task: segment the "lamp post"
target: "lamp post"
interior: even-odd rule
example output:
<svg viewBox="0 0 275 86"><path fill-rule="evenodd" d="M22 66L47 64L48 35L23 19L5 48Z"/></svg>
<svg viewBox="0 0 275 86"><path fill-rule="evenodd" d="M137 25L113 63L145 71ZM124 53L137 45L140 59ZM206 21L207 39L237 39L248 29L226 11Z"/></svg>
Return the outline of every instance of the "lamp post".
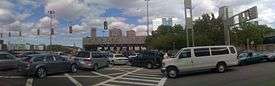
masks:
<svg viewBox="0 0 275 86"><path fill-rule="evenodd" d="M145 0L146 2L146 6L147 12L146 10L147 20L147 36L149 36L149 1L151 0Z"/></svg>
<svg viewBox="0 0 275 86"><path fill-rule="evenodd" d="M50 51L52 51L52 35L54 35L54 29L53 24L53 20L55 12L54 10L52 10L48 11L49 14L51 19L50 20L50 29L51 27L50 32Z"/></svg>

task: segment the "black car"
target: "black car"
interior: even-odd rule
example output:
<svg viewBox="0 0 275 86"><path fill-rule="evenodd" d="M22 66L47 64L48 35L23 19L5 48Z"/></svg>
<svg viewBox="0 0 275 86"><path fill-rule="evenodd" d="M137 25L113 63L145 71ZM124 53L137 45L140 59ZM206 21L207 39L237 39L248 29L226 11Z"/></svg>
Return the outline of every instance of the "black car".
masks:
<svg viewBox="0 0 275 86"><path fill-rule="evenodd" d="M140 52L136 57L130 58L129 59L129 65L134 66L136 66L145 67L149 69L162 67L161 66L161 65L163 58L163 54L160 53L156 51L142 51L144 52Z"/></svg>
<svg viewBox="0 0 275 86"><path fill-rule="evenodd" d="M17 57L21 58L24 57L34 54L40 54L40 53L32 51L28 52L25 52L21 54L20 53Z"/></svg>
<svg viewBox="0 0 275 86"><path fill-rule="evenodd" d="M37 54L33 55L30 55L22 59L22 63L19 67L19 71L23 73L25 74L23 75L34 76L35 76L39 78L43 78L47 76L47 74L51 74L63 72L77 72L78 68L78 65L73 61L69 60L66 58L62 57L58 55L46 54Z"/></svg>

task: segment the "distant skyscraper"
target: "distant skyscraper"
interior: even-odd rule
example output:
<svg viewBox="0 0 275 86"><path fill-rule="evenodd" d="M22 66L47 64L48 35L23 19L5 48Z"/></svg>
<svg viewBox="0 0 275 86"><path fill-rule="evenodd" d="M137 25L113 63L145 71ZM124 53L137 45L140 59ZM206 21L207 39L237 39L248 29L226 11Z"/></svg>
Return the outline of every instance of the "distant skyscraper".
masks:
<svg viewBox="0 0 275 86"><path fill-rule="evenodd" d="M97 31L96 28L91 28L91 34L90 32L91 37L97 37L97 33L96 35Z"/></svg>
<svg viewBox="0 0 275 86"><path fill-rule="evenodd" d="M122 30L121 29L113 28L115 29L110 29L109 32L109 36L112 37L121 37L122 35Z"/></svg>
<svg viewBox="0 0 275 86"><path fill-rule="evenodd" d="M174 26L175 24L179 24L179 22L177 18L170 18L165 17L161 18L157 18L153 20L153 29L154 31L158 29L157 28L161 25Z"/></svg>
<svg viewBox="0 0 275 86"><path fill-rule="evenodd" d="M130 30L126 32L126 36L129 37L135 37L136 36L136 32L134 30Z"/></svg>

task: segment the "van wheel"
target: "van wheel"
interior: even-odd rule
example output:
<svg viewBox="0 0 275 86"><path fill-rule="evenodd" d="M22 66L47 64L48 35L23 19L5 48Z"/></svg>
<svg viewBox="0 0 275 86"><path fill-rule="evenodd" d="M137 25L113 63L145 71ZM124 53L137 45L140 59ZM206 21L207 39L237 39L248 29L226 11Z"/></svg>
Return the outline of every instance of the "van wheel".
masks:
<svg viewBox="0 0 275 86"><path fill-rule="evenodd" d="M41 67L39 68L38 68L35 74L39 79L45 78L47 76L47 72L45 68Z"/></svg>
<svg viewBox="0 0 275 86"><path fill-rule="evenodd" d="M149 61L146 65L146 68L151 69L153 68L153 64L150 62Z"/></svg>
<svg viewBox="0 0 275 86"><path fill-rule="evenodd" d="M227 70L225 69L227 68L225 63L218 63L217 66L216 70L217 68L217 72L222 73L223 73Z"/></svg>
<svg viewBox="0 0 275 86"><path fill-rule="evenodd" d="M175 68L168 68L167 72L167 76L170 78L177 78L178 74L178 70Z"/></svg>

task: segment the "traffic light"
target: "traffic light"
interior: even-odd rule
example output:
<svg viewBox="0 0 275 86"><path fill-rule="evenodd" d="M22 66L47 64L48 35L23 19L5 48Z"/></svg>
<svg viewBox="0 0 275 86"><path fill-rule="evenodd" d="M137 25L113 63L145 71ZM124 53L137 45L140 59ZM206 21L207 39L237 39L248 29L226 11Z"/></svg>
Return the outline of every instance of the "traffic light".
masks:
<svg viewBox="0 0 275 86"><path fill-rule="evenodd" d="M54 30L55 29L51 28L51 33L49 34L54 35Z"/></svg>
<svg viewBox="0 0 275 86"><path fill-rule="evenodd" d="M0 33L0 38L3 38L3 33Z"/></svg>
<svg viewBox="0 0 275 86"><path fill-rule="evenodd" d="M9 32L8 35L8 37L11 37L11 32Z"/></svg>
<svg viewBox="0 0 275 86"><path fill-rule="evenodd" d="M69 32L70 34L73 33L73 30L72 26L69 26Z"/></svg>
<svg viewBox="0 0 275 86"><path fill-rule="evenodd" d="M19 31L19 35L21 38L22 34L22 31Z"/></svg>
<svg viewBox="0 0 275 86"><path fill-rule="evenodd" d="M40 35L40 29L37 29L37 35Z"/></svg>
<svg viewBox="0 0 275 86"><path fill-rule="evenodd" d="M108 28L108 22L106 21L104 21L104 29L107 30Z"/></svg>

